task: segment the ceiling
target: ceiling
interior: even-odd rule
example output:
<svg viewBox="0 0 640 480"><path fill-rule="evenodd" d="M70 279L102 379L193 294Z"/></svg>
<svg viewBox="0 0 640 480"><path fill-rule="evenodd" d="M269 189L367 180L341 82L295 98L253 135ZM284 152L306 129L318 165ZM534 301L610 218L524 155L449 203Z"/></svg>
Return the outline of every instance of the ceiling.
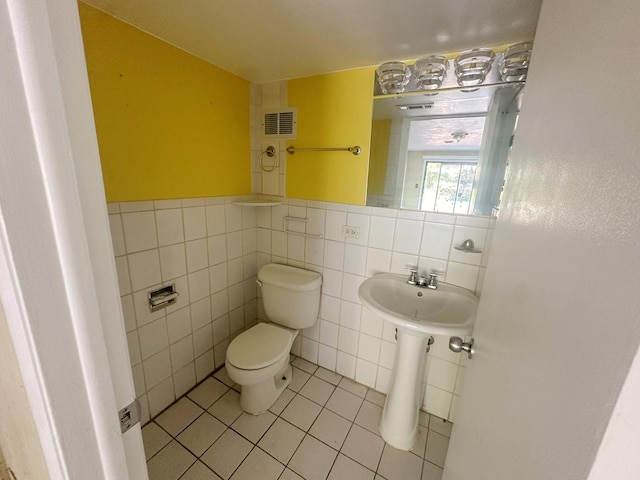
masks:
<svg viewBox="0 0 640 480"><path fill-rule="evenodd" d="M414 59L424 54L451 53L474 47L503 45L533 39L541 0L375 0L82 0L87 3L175 46L252 82L259 83L306 76L380 64L385 61Z"/></svg>
<svg viewBox="0 0 640 480"><path fill-rule="evenodd" d="M420 119L411 122L409 133L408 151L427 151L431 150L442 151L469 151L479 151L484 131L485 116L477 117ZM459 137L453 134L461 134Z"/></svg>

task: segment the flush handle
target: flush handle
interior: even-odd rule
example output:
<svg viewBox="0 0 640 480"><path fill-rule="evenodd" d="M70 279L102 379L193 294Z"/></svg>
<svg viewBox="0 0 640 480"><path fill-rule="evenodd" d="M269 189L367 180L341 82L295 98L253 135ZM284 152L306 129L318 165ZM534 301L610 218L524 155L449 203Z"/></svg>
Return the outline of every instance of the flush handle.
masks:
<svg viewBox="0 0 640 480"><path fill-rule="evenodd" d="M455 336L450 338L449 345L450 350L457 353L463 351L467 352L469 360L472 358L474 341L472 337L469 342L465 342L459 337Z"/></svg>

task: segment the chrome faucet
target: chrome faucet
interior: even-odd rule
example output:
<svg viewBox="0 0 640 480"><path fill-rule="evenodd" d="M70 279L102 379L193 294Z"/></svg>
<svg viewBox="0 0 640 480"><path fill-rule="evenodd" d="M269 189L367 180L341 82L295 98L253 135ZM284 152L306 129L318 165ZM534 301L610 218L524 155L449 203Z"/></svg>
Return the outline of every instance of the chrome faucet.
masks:
<svg viewBox="0 0 640 480"><path fill-rule="evenodd" d="M417 273L417 265L407 265L408 270L409 268L410 275L409 279L407 281L408 284L414 285L418 285L419 283L419 279Z"/></svg>
<svg viewBox="0 0 640 480"><path fill-rule="evenodd" d="M437 289L438 284L437 281L437 273L430 273L428 279L423 276L418 276L418 271L416 265L407 265L410 275L407 281L408 284L413 285L420 287L432 289Z"/></svg>

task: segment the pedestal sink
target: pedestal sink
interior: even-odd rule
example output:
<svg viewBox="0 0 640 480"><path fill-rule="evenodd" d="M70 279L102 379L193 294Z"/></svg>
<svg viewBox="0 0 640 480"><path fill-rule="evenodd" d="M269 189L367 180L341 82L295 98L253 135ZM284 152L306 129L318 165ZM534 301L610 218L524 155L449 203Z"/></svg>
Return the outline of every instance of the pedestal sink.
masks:
<svg viewBox="0 0 640 480"><path fill-rule="evenodd" d="M362 283L358 292L363 305L381 317L395 324L397 331L397 343L391 387L387 397L380 422L380 433L384 440L392 446L402 450L411 450L416 443L418 436L418 420L422 394L421 389L424 372L428 339L432 335L463 336L471 333L475 316L478 300L472 293L460 287L440 282L436 290L408 284L406 275L384 273L369 278Z"/></svg>

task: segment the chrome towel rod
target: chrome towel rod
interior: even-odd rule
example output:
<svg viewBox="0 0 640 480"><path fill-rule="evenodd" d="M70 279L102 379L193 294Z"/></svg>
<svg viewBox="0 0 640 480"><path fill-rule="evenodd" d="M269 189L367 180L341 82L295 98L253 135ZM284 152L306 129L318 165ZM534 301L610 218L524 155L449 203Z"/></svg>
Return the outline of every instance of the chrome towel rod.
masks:
<svg viewBox="0 0 640 480"><path fill-rule="evenodd" d="M340 148L302 148L291 146L285 150L292 155L298 151L302 152L305 151L309 152L332 151L346 151L350 152L354 155L358 155L361 153L361 149L359 146Z"/></svg>

